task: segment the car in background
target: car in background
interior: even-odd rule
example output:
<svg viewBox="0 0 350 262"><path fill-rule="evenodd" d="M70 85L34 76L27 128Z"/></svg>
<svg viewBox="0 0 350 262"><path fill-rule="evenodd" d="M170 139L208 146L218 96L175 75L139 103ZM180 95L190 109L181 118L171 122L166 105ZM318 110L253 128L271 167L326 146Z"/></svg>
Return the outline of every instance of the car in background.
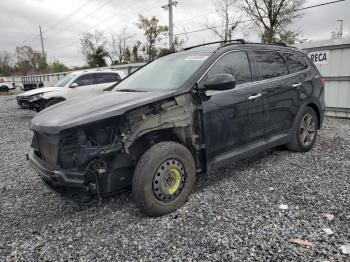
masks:
<svg viewBox="0 0 350 262"><path fill-rule="evenodd" d="M0 92L8 92L10 90L14 90L16 87L15 83L11 80L9 78L3 77L0 76Z"/></svg>
<svg viewBox="0 0 350 262"><path fill-rule="evenodd" d="M34 89L17 95L17 102L20 107L37 111L38 112L48 107L63 101L78 97L89 96L99 93L118 82L125 77L125 73L121 71L109 70L85 70L83 71L79 71L73 72L67 75L52 86Z"/></svg>

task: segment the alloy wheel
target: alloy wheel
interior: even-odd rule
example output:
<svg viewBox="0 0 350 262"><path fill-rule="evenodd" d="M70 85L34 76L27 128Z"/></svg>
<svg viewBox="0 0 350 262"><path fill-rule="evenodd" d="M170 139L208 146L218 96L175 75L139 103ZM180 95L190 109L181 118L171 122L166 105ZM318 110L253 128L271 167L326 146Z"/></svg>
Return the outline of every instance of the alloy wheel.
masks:
<svg viewBox="0 0 350 262"><path fill-rule="evenodd" d="M307 147L308 146L313 143L314 139L315 139L316 129L316 123L315 119L313 115L309 113L305 114L302 120L300 128L300 139L302 144Z"/></svg>

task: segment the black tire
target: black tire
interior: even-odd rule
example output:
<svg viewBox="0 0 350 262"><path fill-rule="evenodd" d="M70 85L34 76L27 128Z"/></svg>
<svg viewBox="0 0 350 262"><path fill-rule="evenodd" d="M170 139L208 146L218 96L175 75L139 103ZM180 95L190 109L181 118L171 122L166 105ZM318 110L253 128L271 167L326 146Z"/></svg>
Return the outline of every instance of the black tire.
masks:
<svg viewBox="0 0 350 262"><path fill-rule="evenodd" d="M62 98L54 98L56 99L52 99L47 102L44 107L45 109L51 106L64 101L64 99Z"/></svg>
<svg viewBox="0 0 350 262"><path fill-rule="evenodd" d="M8 86L4 85L2 86L0 86L0 92L9 92L9 90Z"/></svg>
<svg viewBox="0 0 350 262"><path fill-rule="evenodd" d="M186 203L190 194L192 193L195 184L196 176L196 171L194 159L190 151L181 144L173 142L160 142L147 150L139 160L134 172L132 190L135 203L140 210L148 216L155 217L170 213L177 209ZM154 183L158 183L159 178L159 187L162 185L166 185L169 181L163 180L163 175L168 177L171 171L170 167L176 163L179 167L181 165L183 172L181 175L181 185L177 187L178 192L168 192L168 199L163 200L159 199L159 189ZM167 170L163 172L162 177L157 177L161 174L157 172L165 166ZM156 196L157 189L158 191Z"/></svg>
<svg viewBox="0 0 350 262"><path fill-rule="evenodd" d="M300 111L297 116L291 134L291 142L286 145L288 149L297 152L306 152L310 150L313 146L317 137L318 121L317 115L313 109L309 107L306 107ZM304 127L306 122L307 117L311 117L310 131L309 129ZM309 139L304 136L308 136L306 135L310 135ZM305 131L307 134L305 135Z"/></svg>

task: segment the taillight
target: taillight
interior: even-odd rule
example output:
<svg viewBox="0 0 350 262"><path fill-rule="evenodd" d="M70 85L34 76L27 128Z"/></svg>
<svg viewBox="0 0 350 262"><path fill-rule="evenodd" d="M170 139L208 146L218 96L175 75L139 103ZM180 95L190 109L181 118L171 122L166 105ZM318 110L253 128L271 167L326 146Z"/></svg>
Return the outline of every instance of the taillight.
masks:
<svg viewBox="0 0 350 262"><path fill-rule="evenodd" d="M3 77L0 77L0 83L4 83L5 81Z"/></svg>
<svg viewBox="0 0 350 262"><path fill-rule="evenodd" d="M12 82L12 87L15 88L16 87L14 82Z"/></svg>
<svg viewBox="0 0 350 262"><path fill-rule="evenodd" d="M321 75L320 80L320 82L321 86L325 86L325 80Z"/></svg>

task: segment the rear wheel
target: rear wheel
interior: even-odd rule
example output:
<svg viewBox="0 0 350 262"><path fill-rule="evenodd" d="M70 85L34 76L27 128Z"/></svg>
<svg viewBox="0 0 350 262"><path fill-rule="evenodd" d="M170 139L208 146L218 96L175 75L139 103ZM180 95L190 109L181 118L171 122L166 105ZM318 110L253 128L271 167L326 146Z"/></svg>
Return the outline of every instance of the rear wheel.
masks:
<svg viewBox="0 0 350 262"><path fill-rule="evenodd" d="M289 150L300 152L306 152L312 148L316 139L317 133L318 123L317 116L314 110L311 107L307 107L299 113L292 131L292 138L291 142L287 146Z"/></svg>
<svg viewBox="0 0 350 262"><path fill-rule="evenodd" d="M148 150L144 154L139 160L134 173L132 190L135 202L138 208L144 213L152 217L159 216L172 212L182 206L187 200L193 189L195 183L196 173L195 164L191 152L181 144L173 142L162 142L153 146Z"/></svg>

